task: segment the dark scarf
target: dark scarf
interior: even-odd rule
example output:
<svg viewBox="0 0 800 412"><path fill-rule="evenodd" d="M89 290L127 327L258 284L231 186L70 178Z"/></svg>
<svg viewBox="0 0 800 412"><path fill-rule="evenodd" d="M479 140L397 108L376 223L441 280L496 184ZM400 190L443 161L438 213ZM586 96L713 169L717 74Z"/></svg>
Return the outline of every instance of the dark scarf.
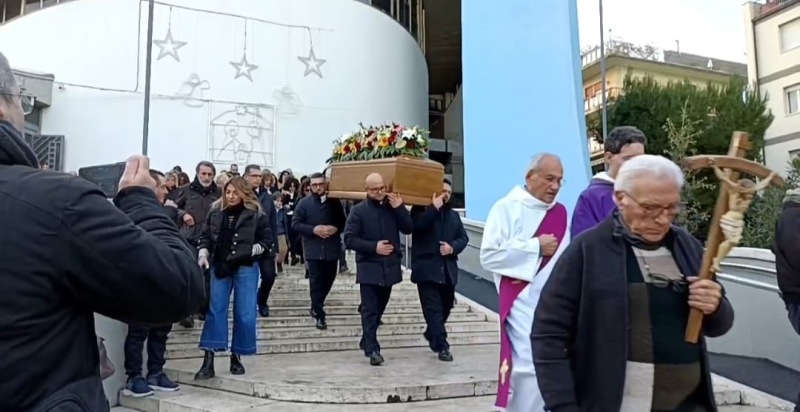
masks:
<svg viewBox="0 0 800 412"><path fill-rule="evenodd" d="M206 196L217 191L217 187L216 183L212 181L210 185L206 187L201 184L196 176L195 176L194 180L190 183L190 189L201 194L201 195Z"/></svg>
<svg viewBox="0 0 800 412"><path fill-rule="evenodd" d="M637 249L653 251L665 246L667 246L672 235L671 229L661 241L656 243L650 242L631 232L629 228L622 219L618 210L615 209L613 213L614 227L614 236L620 237L629 245Z"/></svg>
<svg viewBox="0 0 800 412"><path fill-rule="evenodd" d="M39 163L37 157L27 144L25 143L21 133L14 128L9 122L0 120L0 165L18 165L27 166L33 168L38 168Z"/></svg>
<svg viewBox="0 0 800 412"><path fill-rule="evenodd" d="M227 207L222 213L222 219L220 233L215 250L214 258L217 269L215 273L218 278L233 277L239 269L239 263L232 263L229 257L233 245L236 228L239 218L244 208L243 203L236 206Z"/></svg>

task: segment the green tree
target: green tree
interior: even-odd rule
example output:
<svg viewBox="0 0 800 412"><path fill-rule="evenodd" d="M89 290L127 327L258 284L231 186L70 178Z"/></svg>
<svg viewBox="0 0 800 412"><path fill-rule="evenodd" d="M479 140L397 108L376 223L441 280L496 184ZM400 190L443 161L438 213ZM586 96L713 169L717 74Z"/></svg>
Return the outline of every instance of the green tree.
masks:
<svg viewBox="0 0 800 412"><path fill-rule="evenodd" d="M699 87L687 80L681 82L659 83L651 77L635 78L629 75L625 77L623 93L608 105L608 126L610 130L617 126L632 125L643 131L648 139L647 152L653 154L668 154L674 161L693 154L726 154L733 131L743 131L749 133L753 148L748 154L749 159L761 159L764 134L774 118L767 108L767 100L750 89L743 78L733 78L728 85ZM717 183L711 172L703 171L698 174L701 184L692 190L690 202L696 202L698 210L712 211L717 198ZM681 128L679 123L690 125L692 145L675 146L669 135L668 119L672 119L673 126L677 131ZM707 232L707 218L706 221L693 221L690 225L695 235L703 238ZM586 120L590 128L597 131L599 127L598 115L594 114Z"/></svg>
<svg viewBox="0 0 800 412"><path fill-rule="evenodd" d="M698 195L714 189L714 185L707 182L707 177L685 172L686 178L682 191L682 196L685 206L676 218L676 223L691 233L699 233L702 228L706 226L710 216L710 211L704 208L703 204L698 200ZM696 154L696 138L702 134L700 121L690 119L688 111L688 100L681 111L679 119L676 123L672 118L668 118L662 128L666 134L668 146L664 153L679 166L684 156Z"/></svg>
<svg viewBox="0 0 800 412"><path fill-rule="evenodd" d="M797 189L800 185L800 158L788 162L784 188L770 187L754 198L746 214L746 225L743 233L742 246L761 248L770 248L773 239L775 224L782 210L783 199L788 189Z"/></svg>

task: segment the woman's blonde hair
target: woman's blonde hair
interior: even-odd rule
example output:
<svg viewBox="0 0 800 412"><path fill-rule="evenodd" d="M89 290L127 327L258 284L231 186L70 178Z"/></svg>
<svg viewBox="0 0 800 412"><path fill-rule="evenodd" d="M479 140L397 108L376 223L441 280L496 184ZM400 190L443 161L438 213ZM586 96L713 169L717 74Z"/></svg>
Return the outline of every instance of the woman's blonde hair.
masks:
<svg viewBox="0 0 800 412"><path fill-rule="evenodd" d="M254 190L247 182L245 178L238 176L232 178L224 184L221 196L219 200L220 204L219 206L221 210L225 210L228 206L225 194L229 186L233 186L237 191L242 199L244 207L255 211L263 212L262 206L256 197Z"/></svg>
<svg viewBox="0 0 800 412"><path fill-rule="evenodd" d="M220 188L222 188L229 181L231 177L228 171L221 171L214 179L215 184Z"/></svg>

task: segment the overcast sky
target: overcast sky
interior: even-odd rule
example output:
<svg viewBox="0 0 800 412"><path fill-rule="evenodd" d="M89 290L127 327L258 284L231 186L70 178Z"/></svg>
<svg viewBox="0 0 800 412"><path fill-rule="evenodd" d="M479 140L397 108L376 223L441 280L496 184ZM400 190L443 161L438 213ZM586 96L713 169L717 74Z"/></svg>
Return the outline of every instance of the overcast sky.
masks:
<svg viewBox="0 0 800 412"><path fill-rule="evenodd" d="M742 5L745 0L604 0L604 21L606 36L639 44L650 44L663 49L676 50L676 40L680 41L680 51L740 62L746 62ZM581 46L599 45L599 0L577 0Z"/></svg>

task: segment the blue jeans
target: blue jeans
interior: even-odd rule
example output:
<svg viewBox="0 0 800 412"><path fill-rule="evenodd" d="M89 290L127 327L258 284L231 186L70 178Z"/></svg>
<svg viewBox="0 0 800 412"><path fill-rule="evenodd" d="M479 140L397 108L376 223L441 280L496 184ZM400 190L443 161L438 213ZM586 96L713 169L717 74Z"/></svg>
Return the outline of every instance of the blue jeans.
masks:
<svg viewBox="0 0 800 412"><path fill-rule="evenodd" d="M210 283L210 302L199 345L200 349L215 351L226 351L230 348L230 352L241 355L254 355L256 351L256 298L259 275L259 265L255 263L250 266L241 266L233 277L217 278L213 266L211 270ZM230 347L228 340L228 309L231 291L234 291L233 308L233 332L232 341Z"/></svg>

